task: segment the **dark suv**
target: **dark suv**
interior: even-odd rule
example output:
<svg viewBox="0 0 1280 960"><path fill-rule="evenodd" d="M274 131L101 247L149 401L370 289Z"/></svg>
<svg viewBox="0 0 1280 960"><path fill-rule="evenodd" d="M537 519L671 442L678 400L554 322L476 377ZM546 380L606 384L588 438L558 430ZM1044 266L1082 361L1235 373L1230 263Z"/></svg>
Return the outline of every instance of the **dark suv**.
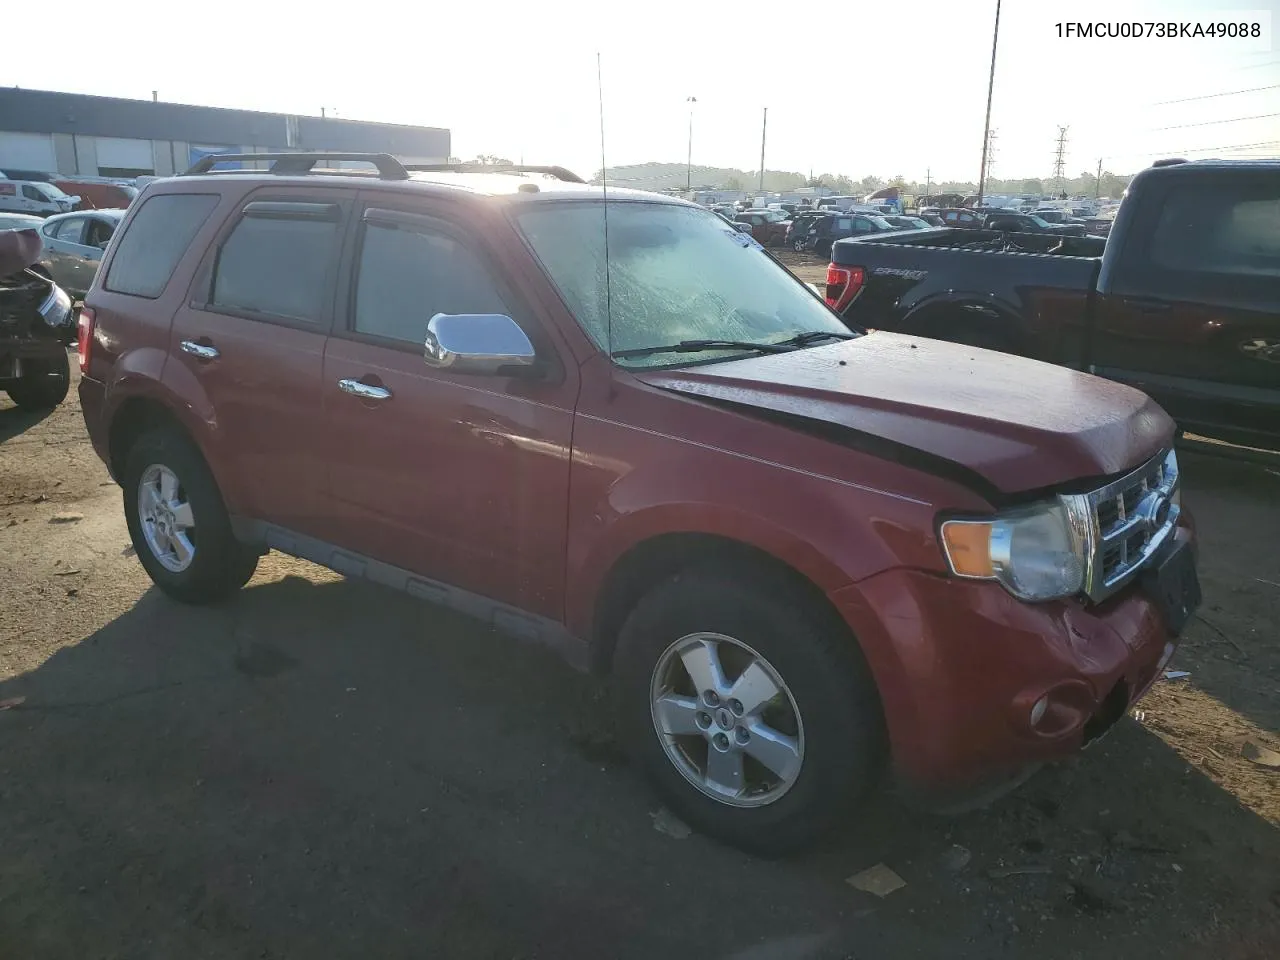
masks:
<svg viewBox="0 0 1280 960"><path fill-rule="evenodd" d="M698 206L656 195L591 187L559 168L410 168L376 155L377 174L316 169L326 158L283 154L239 158L274 164L269 172L208 173L213 156L184 176L154 181L131 205L80 314L80 395L91 441L118 481L137 557L160 589L187 603L224 600L252 577L258 557L270 547L467 612L514 635L551 645L580 667L608 674L621 737L670 805L691 824L750 850L778 853L811 841L873 784L888 760L899 779L929 787L968 788L1076 749L1106 729L1159 676L1198 597L1190 525L1180 506L1172 421L1143 393L1081 373L949 343L883 333L857 335L749 237ZM1103 539L1117 512L1135 518L1122 543Z"/></svg>

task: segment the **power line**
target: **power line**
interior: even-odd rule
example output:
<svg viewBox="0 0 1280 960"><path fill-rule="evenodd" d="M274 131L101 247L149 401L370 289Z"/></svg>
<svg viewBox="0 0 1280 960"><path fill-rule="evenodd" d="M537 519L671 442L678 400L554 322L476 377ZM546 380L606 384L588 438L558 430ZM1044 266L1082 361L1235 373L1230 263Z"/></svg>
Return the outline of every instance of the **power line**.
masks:
<svg viewBox="0 0 1280 960"><path fill-rule="evenodd" d="M1280 64L1280 59L1268 61L1260 63L1250 64L1234 68L1234 70L1230 72L1240 71L1272 66Z"/></svg>
<svg viewBox="0 0 1280 960"><path fill-rule="evenodd" d="M1252 93L1276 89L1280 89L1280 84L1276 84L1262 87L1197 96L1174 100L1158 102L1152 105L1156 106L1177 104L1200 100Z"/></svg>
<svg viewBox="0 0 1280 960"><path fill-rule="evenodd" d="M1250 149L1256 149L1265 147L1280 146L1280 140L1228 145L1221 145L1213 147L1200 148L1136 151L1129 154L1109 155L1103 159L1110 160L1121 160L1136 157L1145 157L1149 156L1170 157L1180 156L1186 154L1211 153L1219 151L1228 151Z"/></svg>
<svg viewBox="0 0 1280 960"><path fill-rule="evenodd" d="M1267 114L1227 119L1223 120L1207 121L1199 123L1179 125L1158 128L1154 128L1154 132L1182 129L1211 125L1215 125L1275 117L1280 115L1280 113L1271 113Z"/></svg>

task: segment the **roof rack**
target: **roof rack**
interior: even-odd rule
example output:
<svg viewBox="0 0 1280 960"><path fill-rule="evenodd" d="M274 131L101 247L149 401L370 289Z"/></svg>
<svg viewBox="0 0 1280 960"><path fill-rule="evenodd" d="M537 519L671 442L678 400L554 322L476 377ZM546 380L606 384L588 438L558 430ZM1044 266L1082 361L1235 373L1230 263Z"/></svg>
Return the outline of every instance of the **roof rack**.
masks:
<svg viewBox="0 0 1280 960"><path fill-rule="evenodd" d="M271 162L268 172L274 175L304 175L311 172L316 165L331 161L362 161L370 163L376 168L379 180L406 180L410 176L405 166L393 156L385 153L317 153L292 152L284 153L228 154L208 154L189 168L183 175L190 176L213 173L230 173L239 171L216 171L212 169L217 163L232 162Z"/></svg>
<svg viewBox="0 0 1280 960"><path fill-rule="evenodd" d="M405 164L404 169L411 172L495 173L539 173L552 176L561 181L582 184L586 182L581 177L564 167L555 165L548 166L538 165L459 163L449 164Z"/></svg>

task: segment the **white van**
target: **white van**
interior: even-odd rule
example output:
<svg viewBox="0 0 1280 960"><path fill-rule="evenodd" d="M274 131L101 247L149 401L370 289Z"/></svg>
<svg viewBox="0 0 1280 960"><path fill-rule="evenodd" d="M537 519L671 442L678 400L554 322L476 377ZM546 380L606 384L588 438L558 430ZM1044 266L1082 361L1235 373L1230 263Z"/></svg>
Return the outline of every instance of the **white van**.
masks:
<svg viewBox="0 0 1280 960"><path fill-rule="evenodd" d="M80 198L68 195L52 183L40 181L12 180L0 178L0 211L24 213L40 216L47 216L71 211Z"/></svg>

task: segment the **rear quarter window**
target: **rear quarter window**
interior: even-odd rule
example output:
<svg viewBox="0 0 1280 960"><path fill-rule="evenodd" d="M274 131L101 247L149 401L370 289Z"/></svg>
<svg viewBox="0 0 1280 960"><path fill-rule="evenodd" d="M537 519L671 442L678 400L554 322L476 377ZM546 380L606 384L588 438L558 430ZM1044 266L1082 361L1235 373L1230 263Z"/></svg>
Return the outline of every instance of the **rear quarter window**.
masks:
<svg viewBox="0 0 1280 960"><path fill-rule="evenodd" d="M1156 267L1166 270L1280 277L1280 179L1269 183L1249 182L1203 185L1177 185L1170 190L1151 240L1150 259Z"/></svg>
<svg viewBox="0 0 1280 960"><path fill-rule="evenodd" d="M218 204L219 196L215 194L161 194L147 199L139 209L120 238L104 284L104 288L112 292L152 299L158 298L162 294L179 262L196 234Z"/></svg>

